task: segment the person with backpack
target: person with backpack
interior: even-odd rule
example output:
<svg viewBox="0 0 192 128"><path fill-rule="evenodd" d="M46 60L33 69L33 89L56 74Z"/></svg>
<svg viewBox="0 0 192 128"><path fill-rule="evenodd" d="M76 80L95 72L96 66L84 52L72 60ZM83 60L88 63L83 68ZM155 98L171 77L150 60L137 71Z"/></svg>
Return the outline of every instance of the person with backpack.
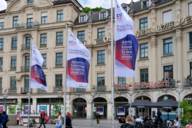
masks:
<svg viewBox="0 0 192 128"><path fill-rule="evenodd" d="M40 114L40 126L37 128L41 128L43 124L43 127L46 128L46 124L45 126L46 121L45 118L46 114L43 110Z"/></svg>
<svg viewBox="0 0 192 128"><path fill-rule="evenodd" d="M63 120L62 115L61 117L61 112L58 112L57 117L57 119L55 121L55 128L62 128Z"/></svg>

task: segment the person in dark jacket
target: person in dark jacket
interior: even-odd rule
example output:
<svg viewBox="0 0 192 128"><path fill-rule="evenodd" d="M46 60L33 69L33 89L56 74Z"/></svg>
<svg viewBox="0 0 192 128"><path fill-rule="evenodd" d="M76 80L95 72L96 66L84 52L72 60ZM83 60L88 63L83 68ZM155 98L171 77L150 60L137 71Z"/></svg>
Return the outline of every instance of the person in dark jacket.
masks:
<svg viewBox="0 0 192 128"><path fill-rule="evenodd" d="M2 123L3 123L2 118L2 112L0 112L0 128L3 128Z"/></svg>
<svg viewBox="0 0 192 128"><path fill-rule="evenodd" d="M44 128L46 128L45 122L46 124L45 119L46 114L43 110L40 114L40 124L39 128L41 128L42 124Z"/></svg>
<svg viewBox="0 0 192 128"><path fill-rule="evenodd" d="M120 128L134 128L134 121L132 117L128 115L126 118L126 123L122 124Z"/></svg>
<svg viewBox="0 0 192 128"><path fill-rule="evenodd" d="M71 113L67 112L66 119L66 128L72 128L72 118Z"/></svg>
<svg viewBox="0 0 192 128"><path fill-rule="evenodd" d="M8 116L6 112L4 110L1 117L2 117L2 124L3 128L7 128Z"/></svg>

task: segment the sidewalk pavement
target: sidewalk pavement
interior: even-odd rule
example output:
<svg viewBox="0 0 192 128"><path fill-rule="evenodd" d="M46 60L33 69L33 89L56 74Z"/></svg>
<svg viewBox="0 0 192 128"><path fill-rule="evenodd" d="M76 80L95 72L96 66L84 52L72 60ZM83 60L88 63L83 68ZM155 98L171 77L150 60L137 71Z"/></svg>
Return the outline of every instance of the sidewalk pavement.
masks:
<svg viewBox="0 0 192 128"><path fill-rule="evenodd" d="M73 128L112 128L113 125L112 120L100 120L100 124L98 124L100 125L96 124L96 120L87 120L79 119L75 119L71 122L73 123ZM119 125L118 121L114 121L114 128L120 128L120 123ZM53 124L46 124L46 128L55 128L55 125ZM25 128L27 127L21 126L8 126L8 128ZM40 125L38 124L37 123L36 127L33 128L36 128Z"/></svg>

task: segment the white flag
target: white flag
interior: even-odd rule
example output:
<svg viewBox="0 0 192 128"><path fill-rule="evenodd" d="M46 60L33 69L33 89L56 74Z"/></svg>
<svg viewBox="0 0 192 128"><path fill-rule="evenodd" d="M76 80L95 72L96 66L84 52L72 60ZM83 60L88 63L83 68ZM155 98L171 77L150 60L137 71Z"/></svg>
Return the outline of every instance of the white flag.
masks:
<svg viewBox="0 0 192 128"><path fill-rule="evenodd" d="M124 77L134 77L135 67L136 60L138 48L138 42L134 34L133 27L133 21L131 18L125 11L121 6L118 1L119 0L114 0L116 1L115 8L115 41L116 45L115 52L115 76Z"/></svg>
<svg viewBox="0 0 192 128"><path fill-rule="evenodd" d="M44 60L40 52L36 47L35 44L32 43L31 54L31 66L30 64L31 71L30 86L30 88L34 88L38 89L38 88L40 89L47 90L47 85L45 75L42 69L42 67Z"/></svg>
<svg viewBox="0 0 192 128"><path fill-rule="evenodd" d="M77 88L87 88L88 84L89 69L90 65L90 51L77 39L71 31L68 31L67 52L67 85L68 87Z"/></svg>

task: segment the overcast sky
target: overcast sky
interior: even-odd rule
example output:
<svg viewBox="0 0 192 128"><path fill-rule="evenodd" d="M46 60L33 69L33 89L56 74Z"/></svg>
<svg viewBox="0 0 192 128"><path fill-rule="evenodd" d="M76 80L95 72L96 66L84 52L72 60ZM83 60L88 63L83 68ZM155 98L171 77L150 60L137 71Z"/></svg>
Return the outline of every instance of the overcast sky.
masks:
<svg viewBox="0 0 192 128"><path fill-rule="evenodd" d="M109 8L110 6L110 1L112 0L78 0L83 6L94 7L102 6L103 7ZM5 0L0 0L0 10L2 10L6 8L7 6ZM132 0L118 0L122 3L128 3ZM133 0L136 1L138 0Z"/></svg>

